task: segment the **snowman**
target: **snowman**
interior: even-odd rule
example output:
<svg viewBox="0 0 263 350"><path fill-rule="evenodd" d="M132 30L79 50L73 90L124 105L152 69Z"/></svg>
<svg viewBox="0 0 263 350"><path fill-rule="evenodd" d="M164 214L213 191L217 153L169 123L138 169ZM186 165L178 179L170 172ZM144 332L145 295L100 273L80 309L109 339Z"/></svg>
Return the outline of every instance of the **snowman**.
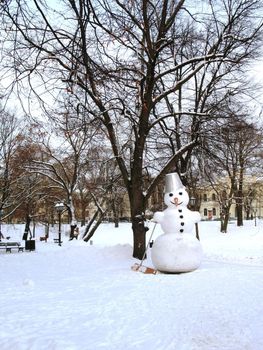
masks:
<svg viewBox="0 0 263 350"><path fill-rule="evenodd" d="M200 266L202 258L202 246L193 233L195 223L199 222L201 219L200 213L191 211L187 208L189 201L189 197L177 173L166 174L165 185L165 190L164 201L167 207L163 212L156 212L153 217L153 221L160 224L164 233L156 239L152 248L151 256L153 264L159 271L171 273L189 272L195 270Z"/></svg>

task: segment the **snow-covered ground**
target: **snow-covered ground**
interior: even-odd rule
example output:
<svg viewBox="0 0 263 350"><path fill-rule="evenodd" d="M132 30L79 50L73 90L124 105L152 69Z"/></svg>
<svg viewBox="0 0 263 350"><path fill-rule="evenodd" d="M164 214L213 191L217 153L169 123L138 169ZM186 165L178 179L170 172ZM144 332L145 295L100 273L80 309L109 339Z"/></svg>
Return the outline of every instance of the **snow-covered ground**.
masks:
<svg viewBox="0 0 263 350"><path fill-rule="evenodd" d="M95 350L100 349L111 350L202 350L263 350L263 222L258 220L256 227L253 221L246 222L243 228L237 228L234 223L230 224L228 234L219 234L219 222L203 222L199 223L200 237L204 252L204 257L201 267L193 272L181 274L165 274L149 275L132 271L131 267L136 260L132 258L132 234L130 224L123 224L117 229L111 224L103 224L93 238L93 245L76 240L69 242L67 237L63 237L63 243L61 247L54 243L52 238L57 236L57 227L47 243L39 241L39 237L44 235L44 227L39 227L36 231L36 252L10 253L0 251L0 350ZM22 239L23 227L2 225L2 231L5 236L11 236L10 240ZM145 265L151 266L150 251ZM161 233L159 226L154 233L155 237ZM154 224L150 224L149 236Z"/></svg>

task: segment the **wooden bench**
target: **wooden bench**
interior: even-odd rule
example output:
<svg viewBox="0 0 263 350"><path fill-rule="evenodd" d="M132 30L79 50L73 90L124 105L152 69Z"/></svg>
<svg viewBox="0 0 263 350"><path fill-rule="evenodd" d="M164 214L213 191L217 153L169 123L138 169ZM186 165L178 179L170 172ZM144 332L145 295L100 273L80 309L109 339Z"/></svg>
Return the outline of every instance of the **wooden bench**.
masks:
<svg viewBox="0 0 263 350"><path fill-rule="evenodd" d="M24 247L21 247L21 243L19 242L0 242L0 249L4 249L7 251L5 252L10 252L11 254L12 249L17 249L18 252L22 251L22 252L24 251Z"/></svg>

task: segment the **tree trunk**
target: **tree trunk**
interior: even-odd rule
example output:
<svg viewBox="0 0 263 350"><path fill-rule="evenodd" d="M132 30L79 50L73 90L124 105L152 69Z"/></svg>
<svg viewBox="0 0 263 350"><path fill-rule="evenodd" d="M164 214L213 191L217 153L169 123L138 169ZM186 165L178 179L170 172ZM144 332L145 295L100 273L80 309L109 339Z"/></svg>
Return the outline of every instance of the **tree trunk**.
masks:
<svg viewBox="0 0 263 350"><path fill-rule="evenodd" d="M237 217L237 226L243 226L243 207L242 203L237 203L236 207Z"/></svg>
<svg viewBox="0 0 263 350"><path fill-rule="evenodd" d="M31 219L30 215L27 215L26 220L25 228L24 232L23 237L22 239L26 241L27 239L28 241L28 235L30 232L30 240L32 237L30 229L30 225Z"/></svg>
<svg viewBox="0 0 263 350"><path fill-rule="evenodd" d="M133 186L134 190L130 198L131 208L131 218L133 234L133 257L142 260L145 253L146 245L145 239L146 235L146 229L144 224L145 216L145 200L142 192L137 184L137 186Z"/></svg>
<svg viewBox="0 0 263 350"><path fill-rule="evenodd" d="M105 217L106 211L102 212L99 212L99 217L96 222L96 223L92 228L89 233L85 236L84 241L87 242L92 238L95 232L101 223L104 217Z"/></svg>
<svg viewBox="0 0 263 350"><path fill-rule="evenodd" d="M225 233L227 233L227 229L229 220L229 209L227 209L225 214L222 216L221 221L221 228L220 232Z"/></svg>
<svg viewBox="0 0 263 350"><path fill-rule="evenodd" d="M49 230L50 226L48 225L50 225L48 221L45 225L45 236L48 240L49 236Z"/></svg>
<svg viewBox="0 0 263 350"><path fill-rule="evenodd" d="M247 209L246 212L246 220L249 220L250 218L250 209Z"/></svg>
<svg viewBox="0 0 263 350"><path fill-rule="evenodd" d="M77 226L77 224L72 224L71 222L70 229L70 240L71 240L75 237L74 232Z"/></svg>
<svg viewBox="0 0 263 350"><path fill-rule="evenodd" d="M97 208L97 211L96 211L91 219L86 226L85 231L83 235L83 240L87 242L89 240L88 235L90 229L92 225L95 221L99 214L99 210Z"/></svg>
<svg viewBox="0 0 263 350"><path fill-rule="evenodd" d="M146 247L145 237L146 231L143 220L143 217L138 215L139 216L132 217L133 240L133 257L142 260L144 256Z"/></svg>
<svg viewBox="0 0 263 350"><path fill-rule="evenodd" d="M240 157L240 171L238 187L237 204L237 208L236 206L237 212L237 226L243 226L243 175L244 172L243 167L243 163L241 155Z"/></svg>
<svg viewBox="0 0 263 350"><path fill-rule="evenodd" d="M117 199L113 198L112 202L111 206L112 204L113 219L115 228L118 228L119 226L119 207L117 202L116 204L116 200Z"/></svg>
<svg viewBox="0 0 263 350"><path fill-rule="evenodd" d="M83 203L81 203L81 227L85 226L86 220L86 205L83 205Z"/></svg>

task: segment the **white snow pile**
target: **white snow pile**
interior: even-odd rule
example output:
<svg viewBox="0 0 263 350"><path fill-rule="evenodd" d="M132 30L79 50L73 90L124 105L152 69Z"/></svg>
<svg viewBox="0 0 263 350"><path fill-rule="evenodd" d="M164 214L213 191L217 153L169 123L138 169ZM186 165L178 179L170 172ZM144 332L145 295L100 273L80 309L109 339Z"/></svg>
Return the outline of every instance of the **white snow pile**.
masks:
<svg viewBox="0 0 263 350"><path fill-rule="evenodd" d="M38 237L43 236L44 227L36 227L36 250L32 252L10 252L0 251L1 268L0 273L0 350L7 350L130 350L263 350L263 221L258 220L256 227L254 221L246 221L243 227L237 228L235 224L230 224L228 234L219 233L219 222L200 222L199 227L200 238L204 253L204 258L200 267L196 271L179 274L146 274L132 271L131 267L137 260L132 258L132 235L130 223L122 223L119 228L114 228L112 224L103 224L93 238L93 245L79 240L68 241L68 237L62 235L63 241L62 247L52 241L57 235L57 227L50 235L48 242L40 241ZM5 237L11 236L10 241L21 240L24 227L2 225L2 231ZM150 250L144 265L152 267ZM155 238L162 233L159 226L154 233ZM151 222L148 238L153 227Z"/></svg>

